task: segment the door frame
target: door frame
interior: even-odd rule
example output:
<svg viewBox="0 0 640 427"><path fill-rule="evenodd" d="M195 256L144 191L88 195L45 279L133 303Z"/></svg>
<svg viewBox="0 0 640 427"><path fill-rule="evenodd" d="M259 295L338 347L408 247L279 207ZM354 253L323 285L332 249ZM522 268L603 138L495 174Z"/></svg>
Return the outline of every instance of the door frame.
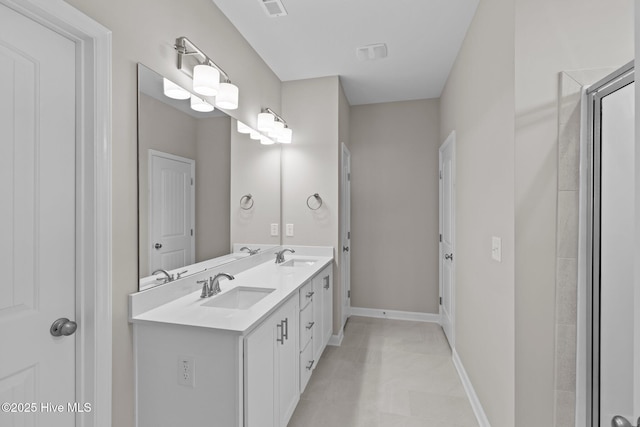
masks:
<svg viewBox="0 0 640 427"><path fill-rule="evenodd" d="M454 245L454 255L455 253L455 240L456 232L455 225L456 201L455 186L456 164L456 134L454 129L447 137L439 149L439 164L438 173L440 174L443 169L443 151L451 145L452 151L452 186L453 190L451 196L452 214L453 220L451 221L452 237ZM450 345L453 351L455 344L455 263L451 275L452 276L450 293L451 301L451 334ZM443 179L439 176L439 233L441 241L443 225ZM439 295L442 299L443 291L443 270L444 256L442 243L440 240L439 245ZM442 316L443 314L442 305L440 302L439 309L440 322L442 323Z"/></svg>
<svg viewBox="0 0 640 427"><path fill-rule="evenodd" d="M154 216L153 209L153 190L154 186L153 173L153 157L160 157L166 159L189 164L192 182L195 183L196 178L195 165L195 160L152 149L148 149L148 181L149 185L148 204L148 244L146 250L149 251L148 260L149 274L154 271L151 247L153 239ZM191 185L190 191L191 193L191 207L190 205L191 214L189 219L192 232L190 240L191 252L191 263L186 265L194 264L196 258L195 254L196 216L196 201L195 185Z"/></svg>
<svg viewBox="0 0 640 427"><path fill-rule="evenodd" d="M0 0L2 4L75 42L77 63L76 135L76 320L79 326L76 336L76 400L80 403L91 403L92 411L76 414L76 427L111 427L112 375L112 228L111 144L111 31L104 27L62 0Z"/></svg>
<svg viewBox="0 0 640 427"><path fill-rule="evenodd" d="M351 152L343 141L341 144L341 181L342 185L341 192L340 217L341 227L340 244L339 248L340 254L340 266L342 295L341 298L341 309L342 309L340 330L342 331L350 314L351 305L350 302L350 261L348 267L344 261L344 257L350 255L350 251L346 256L343 250L344 242L348 241L350 247L350 230L346 229L348 224L350 229L350 186L351 164ZM347 162L348 176L345 176L345 162ZM349 186L349 197L347 197L345 189ZM347 202L349 208L347 210Z"/></svg>
<svg viewBox="0 0 640 427"><path fill-rule="evenodd" d="M600 111L601 99L634 81L634 60L592 85L586 90L587 106L587 148L586 217L586 254L585 258L586 296L586 322L587 354L586 361L587 365L586 386L586 420L588 426L598 426L600 422L600 276L600 229L601 131ZM634 273L635 288L638 289L638 268L636 264ZM635 183L639 184L640 171L636 167ZM636 243L639 239L637 235L640 231L636 230ZM636 199L636 209L640 200Z"/></svg>

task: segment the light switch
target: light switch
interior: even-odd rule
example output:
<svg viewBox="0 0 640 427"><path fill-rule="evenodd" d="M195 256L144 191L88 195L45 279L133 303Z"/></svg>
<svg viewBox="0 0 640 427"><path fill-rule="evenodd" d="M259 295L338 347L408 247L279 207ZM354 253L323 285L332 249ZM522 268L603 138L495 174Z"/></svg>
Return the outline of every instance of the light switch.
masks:
<svg viewBox="0 0 640 427"><path fill-rule="evenodd" d="M492 239L491 255L493 260L500 262L501 262L501 238L493 236Z"/></svg>
<svg viewBox="0 0 640 427"><path fill-rule="evenodd" d="M286 236L291 237L295 236L294 235L294 224L289 224L291 223L287 224L286 225Z"/></svg>
<svg viewBox="0 0 640 427"><path fill-rule="evenodd" d="M271 236L278 236L279 234L279 230L278 223L273 223L275 224L271 224Z"/></svg>

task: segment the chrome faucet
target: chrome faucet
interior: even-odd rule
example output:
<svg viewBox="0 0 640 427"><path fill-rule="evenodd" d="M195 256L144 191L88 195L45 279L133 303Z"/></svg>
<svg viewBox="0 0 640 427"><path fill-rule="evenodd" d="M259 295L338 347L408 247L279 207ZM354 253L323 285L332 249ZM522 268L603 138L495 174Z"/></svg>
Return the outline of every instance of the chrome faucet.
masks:
<svg viewBox="0 0 640 427"><path fill-rule="evenodd" d="M276 252L276 256L275 263L278 264L283 263L284 261L284 253L288 251L288 252L295 253L295 250L294 250L290 248L286 248L278 252Z"/></svg>
<svg viewBox="0 0 640 427"><path fill-rule="evenodd" d="M250 257L252 255L255 255L259 250L260 252L260 248L253 250L246 246L241 248L240 249L241 252L245 251L249 253Z"/></svg>
<svg viewBox="0 0 640 427"><path fill-rule="evenodd" d="M230 280L234 280L235 278L234 276L226 273L219 273L214 276L209 278L209 284L208 295L206 296L212 296L216 295L221 292L220 286L219 285L219 281L220 277L225 277Z"/></svg>
<svg viewBox="0 0 640 427"><path fill-rule="evenodd" d="M157 269L151 274L154 275L155 275L159 273L163 273L166 277L164 278L158 278L155 280L164 280L163 284L164 283L167 283L172 281L174 280L174 276L168 273L166 270L162 269Z"/></svg>

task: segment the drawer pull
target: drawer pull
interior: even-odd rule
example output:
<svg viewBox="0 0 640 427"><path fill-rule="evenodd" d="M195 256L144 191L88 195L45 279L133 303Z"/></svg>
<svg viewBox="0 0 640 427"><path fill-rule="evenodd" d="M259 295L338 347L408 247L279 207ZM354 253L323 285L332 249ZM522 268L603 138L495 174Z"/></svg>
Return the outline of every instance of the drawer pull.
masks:
<svg viewBox="0 0 640 427"><path fill-rule="evenodd" d="M324 283L325 281L324 289L329 289L330 285L329 278L329 276L327 276L323 278Z"/></svg>
<svg viewBox="0 0 640 427"><path fill-rule="evenodd" d="M311 360L308 366L306 366L307 371L308 370L311 370L315 362L315 360Z"/></svg>
<svg viewBox="0 0 640 427"><path fill-rule="evenodd" d="M281 321L280 324L276 325L278 329L279 327L280 329L280 338L277 338L276 341L282 343L280 344L284 345L284 339L283 326Z"/></svg>
<svg viewBox="0 0 640 427"><path fill-rule="evenodd" d="M309 291L306 295L306 298L311 298L314 294L316 292L312 291L310 293Z"/></svg>
<svg viewBox="0 0 640 427"><path fill-rule="evenodd" d="M288 319L287 317L284 321L283 319L284 325L283 339L287 339L288 341Z"/></svg>
<svg viewBox="0 0 640 427"><path fill-rule="evenodd" d="M306 329L310 330L313 326L314 326L315 322L310 322L306 327Z"/></svg>

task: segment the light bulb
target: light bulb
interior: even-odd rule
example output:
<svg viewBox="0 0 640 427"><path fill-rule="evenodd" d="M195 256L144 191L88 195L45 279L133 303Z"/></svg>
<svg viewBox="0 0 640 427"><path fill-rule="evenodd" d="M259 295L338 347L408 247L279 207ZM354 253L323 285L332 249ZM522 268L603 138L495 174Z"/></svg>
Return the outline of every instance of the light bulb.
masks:
<svg viewBox="0 0 640 427"><path fill-rule="evenodd" d="M229 110L233 110L238 108L239 91L238 87L230 83L220 83L218 93L215 102L217 107Z"/></svg>
<svg viewBox="0 0 640 427"><path fill-rule="evenodd" d="M274 144L274 141L270 138L268 136L262 135L260 139L261 144L264 145L270 145Z"/></svg>
<svg viewBox="0 0 640 427"><path fill-rule="evenodd" d="M272 114L268 113L264 112L266 113L259 113L258 116L258 122L257 126L259 131L264 132L269 132L274 126L274 117Z"/></svg>
<svg viewBox="0 0 640 427"><path fill-rule="evenodd" d="M214 110L214 106L200 98L192 95L191 98L191 108L196 111L203 112L210 112Z"/></svg>
<svg viewBox="0 0 640 427"><path fill-rule="evenodd" d="M281 138L278 139L280 143L283 143L287 144L292 143L292 129L287 127L283 129L281 134Z"/></svg>
<svg viewBox="0 0 640 427"><path fill-rule="evenodd" d="M165 96L174 99L183 100L188 99L192 95L188 91L184 89L175 83L163 77L163 89Z"/></svg>
<svg viewBox="0 0 640 427"><path fill-rule="evenodd" d="M220 72L216 69L208 65L195 65L193 73L193 90L198 93L205 96L216 96L219 90L220 82Z"/></svg>
<svg viewBox="0 0 640 427"><path fill-rule="evenodd" d="M249 134L252 130L251 128L242 122L241 121L237 121L237 131L242 134Z"/></svg>

